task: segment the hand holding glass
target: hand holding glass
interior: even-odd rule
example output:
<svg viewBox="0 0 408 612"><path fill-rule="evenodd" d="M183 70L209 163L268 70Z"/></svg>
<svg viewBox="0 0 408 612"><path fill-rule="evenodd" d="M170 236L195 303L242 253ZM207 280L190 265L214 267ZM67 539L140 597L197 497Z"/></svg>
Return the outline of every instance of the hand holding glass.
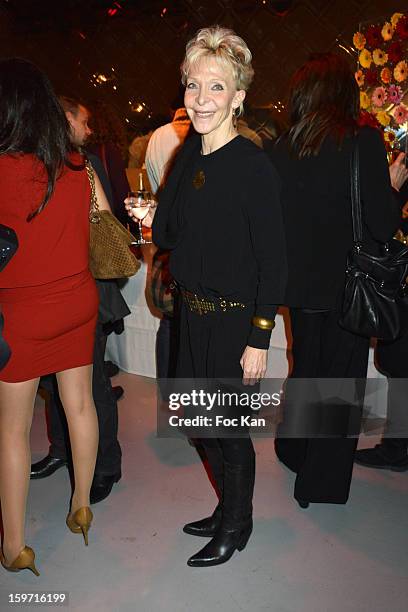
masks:
<svg viewBox="0 0 408 612"><path fill-rule="evenodd" d="M142 221L148 213L151 205L151 196L149 192L142 190L144 191L130 191L128 194L129 204L132 209L132 216L136 217L138 221L139 237L133 244L140 245L151 243L151 241L143 239L142 226Z"/></svg>

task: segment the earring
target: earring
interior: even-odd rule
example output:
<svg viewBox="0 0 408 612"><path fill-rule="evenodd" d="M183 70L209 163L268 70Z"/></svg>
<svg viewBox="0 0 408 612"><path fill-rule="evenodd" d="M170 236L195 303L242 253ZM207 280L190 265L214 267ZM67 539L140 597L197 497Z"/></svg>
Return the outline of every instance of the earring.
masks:
<svg viewBox="0 0 408 612"><path fill-rule="evenodd" d="M234 129L237 129L237 126L239 109L238 107L234 109L233 108L232 121L232 122Z"/></svg>

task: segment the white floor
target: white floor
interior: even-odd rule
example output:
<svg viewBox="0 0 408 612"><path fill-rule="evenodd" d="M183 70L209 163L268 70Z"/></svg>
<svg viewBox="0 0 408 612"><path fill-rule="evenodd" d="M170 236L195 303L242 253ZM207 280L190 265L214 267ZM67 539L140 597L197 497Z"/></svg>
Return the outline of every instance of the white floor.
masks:
<svg viewBox="0 0 408 612"><path fill-rule="evenodd" d="M123 450L123 477L107 500L93 507L94 518L89 547L85 547L82 538L68 531L65 524L69 495L69 477L64 468L49 478L31 483L27 519L27 542L35 549L41 577L37 578L27 571L16 574L0 572L0 608L1 612L18 608L7 603L10 593L45 592L68 592L70 606L61 608L78 611L199 612L233 611L276 612L406 612L408 605L408 474L355 468L351 499L346 506L314 505L302 511L292 499L293 477L275 458L272 439L256 439L257 475L254 504L254 532L245 551L236 554L227 564L215 568L193 569L186 565L187 558L204 544L205 540L186 535L181 530L182 523L204 516L214 508L215 498L195 450L182 440L157 438L153 380L122 373L114 380L125 387L125 396L120 402L120 438ZM41 458L48 450L42 400L38 400L32 434L33 461ZM371 438L360 442L362 446L375 443Z"/></svg>

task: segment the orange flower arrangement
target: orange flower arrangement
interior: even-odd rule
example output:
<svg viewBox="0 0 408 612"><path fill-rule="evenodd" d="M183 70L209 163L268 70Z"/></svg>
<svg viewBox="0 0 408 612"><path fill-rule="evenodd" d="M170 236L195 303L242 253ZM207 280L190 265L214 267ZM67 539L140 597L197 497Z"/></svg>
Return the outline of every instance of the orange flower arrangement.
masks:
<svg viewBox="0 0 408 612"><path fill-rule="evenodd" d="M372 55L370 51L366 49L363 49L360 53L359 57L359 61L360 65L364 68L369 68L372 62Z"/></svg>
<svg viewBox="0 0 408 612"><path fill-rule="evenodd" d="M353 43L354 47L358 50L360 50L364 49L366 43L366 39L364 35L360 32L356 32L353 37Z"/></svg>
<svg viewBox="0 0 408 612"><path fill-rule="evenodd" d="M394 69L394 77L396 81L400 83L406 80L408 75L408 66L407 62L404 60L398 63Z"/></svg>
<svg viewBox="0 0 408 612"><path fill-rule="evenodd" d="M391 23L387 22L386 22L383 27L381 31L381 34L384 40L384 41L388 41L392 39L394 32L394 28Z"/></svg>
<svg viewBox="0 0 408 612"><path fill-rule="evenodd" d="M390 69L387 67L386 67L382 69L380 75L381 81L386 84L390 83L392 76Z"/></svg>
<svg viewBox="0 0 408 612"><path fill-rule="evenodd" d="M387 63L388 59L388 55L383 50L379 49L375 49L372 54L374 63L381 66Z"/></svg>
<svg viewBox="0 0 408 612"><path fill-rule="evenodd" d="M408 120L408 107L402 103L408 88L408 12L404 13L395 13L382 24L373 24L361 29L353 35L353 44L358 52L358 67L355 74L355 78L360 88L360 104L361 112L372 117L372 124L391 134ZM392 146L392 137L387 137L387 146Z"/></svg>

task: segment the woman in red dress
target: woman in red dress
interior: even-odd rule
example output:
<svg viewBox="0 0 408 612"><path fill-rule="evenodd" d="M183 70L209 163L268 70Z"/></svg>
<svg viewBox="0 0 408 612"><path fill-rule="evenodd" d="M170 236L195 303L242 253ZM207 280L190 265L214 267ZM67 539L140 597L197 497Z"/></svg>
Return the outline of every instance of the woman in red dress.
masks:
<svg viewBox="0 0 408 612"><path fill-rule="evenodd" d="M75 533L83 533L86 544L92 516L89 506L89 494L94 471L98 441L98 426L91 390L94 335L97 317L98 301L96 286L88 268L90 187L82 155L74 152L69 136L69 125L46 76L30 63L19 58L0 61L0 222L12 227L17 234L19 245L17 253L0 274L0 304L4 319L4 337L12 351L10 360L0 372L0 495L4 533L0 560L5 568L11 570L30 569L36 573L33 550L25 545L24 533L25 511L30 469L29 433L40 375L56 372L60 394L68 422L73 460L75 483L67 525ZM99 183L95 176L98 200L101 208L110 208Z"/></svg>

